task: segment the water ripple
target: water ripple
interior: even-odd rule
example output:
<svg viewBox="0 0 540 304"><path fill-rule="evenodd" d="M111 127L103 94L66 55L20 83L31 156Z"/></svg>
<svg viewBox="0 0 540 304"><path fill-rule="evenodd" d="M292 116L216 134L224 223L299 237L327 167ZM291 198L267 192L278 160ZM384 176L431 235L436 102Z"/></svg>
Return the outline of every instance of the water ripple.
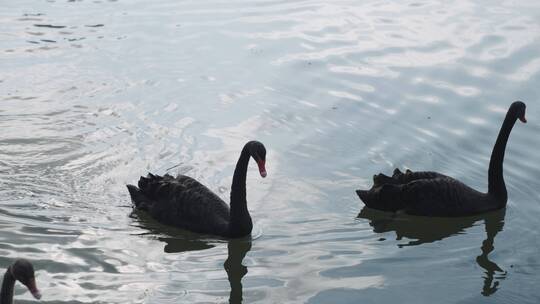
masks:
<svg viewBox="0 0 540 304"><path fill-rule="evenodd" d="M463 1L322 1L318 0L194 1L29 1L5 2L0 17L0 48L2 67L0 74L0 216L2 268L21 255L34 261L45 301L79 303L217 303L313 303L392 302L417 303L419 298L436 303L536 303L539 266L536 247L540 242L534 228L540 212L535 134L540 133L537 110L540 27L536 1L490 3ZM493 143L510 102L518 98L527 102L529 123L515 125L506 153L505 176L510 201L502 222L490 218L432 222L396 215L365 214L353 190L370 186L373 173L391 173L394 168L438 171L455 177L480 190L487 189L487 168ZM256 226L251 239L232 242L165 227L133 213L124 187L149 171L190 174L227 200L234 166L245 141L259 139L268 147L266 180L258 177L252 163L248 175L248 205ZM17 300L30 301L30 295L18 289Z"/></svg>

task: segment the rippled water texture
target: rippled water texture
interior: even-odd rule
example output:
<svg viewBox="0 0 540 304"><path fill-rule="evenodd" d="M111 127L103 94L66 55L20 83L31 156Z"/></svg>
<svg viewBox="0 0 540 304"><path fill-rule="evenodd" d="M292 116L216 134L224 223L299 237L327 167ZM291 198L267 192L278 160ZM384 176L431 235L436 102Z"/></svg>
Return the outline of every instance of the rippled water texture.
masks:
<svg viewBox="0 0 540 304"><path fill-rule="evenodd" d="M17 256L33 260L45 303L228 303L384 303L540 303L540 236L538 232L540 213L540 108L540 2L536 1L215 1L125 1L50 1L3 0L0 15L0 264L2 270ZM190 174L227 199L234 165L243 144L252 138L266 143L268 178L260 179L252 163L248 176L248 205L255 223L253 239L228 242L162 226L141 214L133 214L125 183L132 183L148 171ZM370 186L373 173L390 173L394 167L438 171L455 177L480 190L486 190L489 155L509 103L520 98L527 103L528 124L516 124L506 151L505 176L509 194L508 209L478 217L446 220L409 217L364 210L353 190ZM21 304L31 300L31 295L18 285L15 296Z"/></svg>

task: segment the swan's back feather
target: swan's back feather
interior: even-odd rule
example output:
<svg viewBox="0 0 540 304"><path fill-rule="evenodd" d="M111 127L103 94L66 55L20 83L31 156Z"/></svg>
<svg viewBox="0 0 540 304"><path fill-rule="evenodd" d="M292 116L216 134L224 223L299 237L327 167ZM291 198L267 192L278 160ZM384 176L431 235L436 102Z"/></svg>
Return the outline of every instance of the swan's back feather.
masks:
<svg viewBox="0 0 540 304"><path fill-rule="evenodd" d="M402 210L409 214L428 216L443 216L447 217L456 216L470 215L493 210L493 204L488 203L492 199L488 195L473 189L457 180L437 172L425 171L413 172L408 170L405 174L396 169L392 177L380 174L374 176L374 186L369 190L358 190L357 194L368 207L384 211L394 211Z"/></svg>
<svg viewBox="0 0 540 304"><path fill-rule="evenodd" d="M195 232L216 234L225 236L228 232L229 214L229 206L220 198L210 190L196 180L190 177L182 175L177 176L176 178L167 174L163 176L148 174L148 177L141 177L138 183L138 188L128 184L128 189L132 199L137 209L147 211L153 218L162 223L188 229Z"/></svg>
<svg viewBox="0 0 540 304"><path fill-rule="evenodd" d="M446 217L469 215L481 213L489 210L485 204L486 194L482 193L471 188L458 180L448 177L439 177L428 179L418 179L410 182L403 185L402 199L405 203L405 210L408 214L430 216L448 216Z"/></svg>

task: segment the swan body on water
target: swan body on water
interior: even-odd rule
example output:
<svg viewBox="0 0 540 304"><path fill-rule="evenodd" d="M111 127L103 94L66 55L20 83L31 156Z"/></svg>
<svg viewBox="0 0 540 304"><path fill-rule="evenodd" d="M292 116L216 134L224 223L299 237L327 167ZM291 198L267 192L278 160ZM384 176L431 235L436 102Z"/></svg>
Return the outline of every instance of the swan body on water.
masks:
<svg viewBox="0 0 540 304"><path fill-rule="evenodd" d="M374 184L370 190L356 190L357 194L367 207L384 211L398 211L402 210L409 214L415 215L448 217L473 215L503 208L506 206L508 196L503 176L503 163L506 146L510 133L517 119L525 123L525 115L526 105L520 101L512 103L507 113L492 151L488 174L488 193L482 193L451 177L435 172L426 171L422 172L415 172L408 170L404 173L395 168L392 177L381 174L373 176Z"/></svg>
<svg viewBox="0 0 540 304"><path fill-rule="evenodd" d="M246 236L252 232L253 223L247 207L246 192L246 177L249 160L251 156L257 163L260 175L266 177L265 163L266 151L264 145L257 141L250 141L244 146L236 166L233 177L230 196L230 207L222 199L206 187L193 178L183 175L175 177L167 174L163 176L150 174L146 177L141 177L138 183L138 187L131 185L126 185L136 209L146 211L155 219L163 224L170 225L196 232L234 238Z"/></svg>

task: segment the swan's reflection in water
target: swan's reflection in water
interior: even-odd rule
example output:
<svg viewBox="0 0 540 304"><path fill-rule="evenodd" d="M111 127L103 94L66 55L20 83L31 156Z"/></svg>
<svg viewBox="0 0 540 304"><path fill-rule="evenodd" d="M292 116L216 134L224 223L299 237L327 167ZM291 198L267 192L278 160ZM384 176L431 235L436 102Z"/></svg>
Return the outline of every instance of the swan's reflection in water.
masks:
<svg viewBox="0 0 540 304"><path fill-rule="evenodd" d="M476 259L477 264L485 270L484 282L481 294L485 296L490 296L498 290L499 283L496 279L503 280L507 274L496 263L490 260L488 256L494 249L494 240L497 234L503 230L506 209L499 210L477 216L454 218L436 218L413 216L402 214L394 214L380 211L364 207L358 215L359 218L363 218L369 220L374 232L379 233L395 231L398 240L405 238L411 240L407 243L398 245L399 247L420 245L437 241L458 234L462 234L467 228L471 227L479 221L483 220L485 225L486 237L481 246L481 253Z"/></svg>
<svg viewBox="0 0 540 304"><path fill-rule="evenodd" d="M481 249L482 254L476 258L476 260L479 266L486 270L486 275L483 288L482 295L488 296L496 292L500 281L493 282L496 272L501 274L496 278L504 279L507 272L502 270L495 262L489 260L488 256L494 249L494 239L498 232L503 231L505 213L506 209L504 209L488 214L484 218L486 234L487 238L483 241Z"/></svg>
<svg viewBox="0 0 540 304"><path fill-rule="evenodd" d="M165 253L176 253L190 251L195 251L207 249L215 247L215 244L212 244L209 239L208 241L201 239L201 235L185 230L170 226L164 225L160 223L151 217L145 212L134 210L131 215L131 216L135 221L134 225L147 231L139 233L137 235L146 236L151 236L160 241L165 243L164 250Z"/></svg>
<svg viewBox="0 0 540 304"><path fill-rule="evenodd" d="M139 227L148 231L138 235L150 235L155 236L160 241L167 243L164 247L164 252L169 253L177 253L181 252L207 249L215 247L216 240L208 240L201 239L201 235L184 230L162 224L156 221L144 212L135 211L131 214ZM230 284L230 294L229 303L242 303L243 297L243 289L241 280L247 274L248 270L246 266L242 265L242 261L251 248L252 244L251 237L241 239L235 239L229 240L227 245L228 251L228 256L224 263L224 267Z"/></svg>
<svg viewBox="0 0 540 304"><path fill-rule="evenodd" d="M247 253L251 248L252 244L251 239L237 239L228 241L228 257L224 264L224 268L227 274L231 289L230 294L229 303L242 303L242 299L243 289L241 281L243 277L247 274L248 270L246 266L242 265L242 262Z"/></svg>

